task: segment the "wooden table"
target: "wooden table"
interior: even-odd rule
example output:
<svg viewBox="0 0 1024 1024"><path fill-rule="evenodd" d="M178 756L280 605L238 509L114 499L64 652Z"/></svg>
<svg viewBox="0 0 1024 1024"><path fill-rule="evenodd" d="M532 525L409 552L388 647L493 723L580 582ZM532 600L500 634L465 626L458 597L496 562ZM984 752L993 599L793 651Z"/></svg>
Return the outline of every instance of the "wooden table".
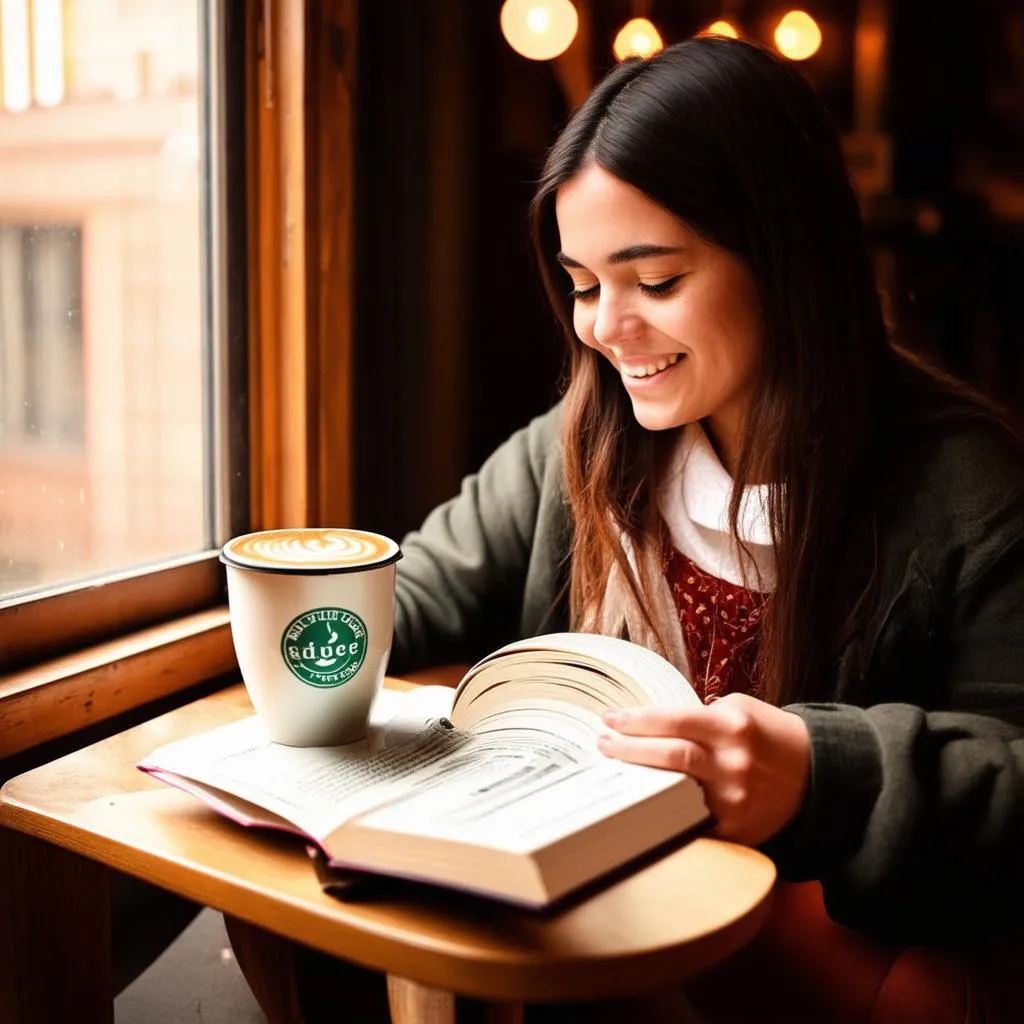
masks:
<svg viewBox="0 0 1024 1024"><path fill-rule="evenodd" d="M773 863L754 850L702 837L557 913L541 915L426 886L402 886L376 900L344 903L322 893L300 842L251 832L225 821L190 796L147 778L134 765L159 745L253 713L243 686L235 685L8 781L0 793L0 1015L3 1024L113 1021L110 951L109 870L124 872L283 936L388 974L394 1021L432 1020L454 1020L455 993L497 1003L624 997L678 982L729 956L751 939L765 919L775 876Z"/></svg>

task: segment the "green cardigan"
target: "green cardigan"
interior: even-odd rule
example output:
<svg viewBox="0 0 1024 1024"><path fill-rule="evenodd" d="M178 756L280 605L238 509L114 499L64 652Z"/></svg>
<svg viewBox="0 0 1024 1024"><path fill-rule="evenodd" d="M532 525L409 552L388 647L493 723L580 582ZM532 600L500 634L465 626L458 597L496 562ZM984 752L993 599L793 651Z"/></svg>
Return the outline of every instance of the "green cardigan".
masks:
<svg viewBox="0 0 1024 1024"><path fill-rule="evenodd" d="M821 879L829 913L837 921L897 942L970 943L1006 928L1020 930L1024 909L1024 473L1014 452L986 426L936 429L902 475L878 540L882 563L878 603L867 627L846 646L815 702L789 706L808 724L812 743L811 786L797 819L765 846L785 879ZM448 661L470 661L511 639L567 628L566 569L571 528L566 505L558 432L558 406L513 436L464 482L459 496L431 512L420 530L406 536L398 569L395 637L390 669L400 671Z"/></svg>

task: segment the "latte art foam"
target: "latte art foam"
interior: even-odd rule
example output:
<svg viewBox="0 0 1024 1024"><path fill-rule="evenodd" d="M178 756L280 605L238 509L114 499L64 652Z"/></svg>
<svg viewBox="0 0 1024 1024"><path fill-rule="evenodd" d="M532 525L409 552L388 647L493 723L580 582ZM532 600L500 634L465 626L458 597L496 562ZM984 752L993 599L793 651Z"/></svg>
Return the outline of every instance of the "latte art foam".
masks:
<svg viewBox="0 0 1024 1024"><path fill-rule="evenodd" d="M224 556L231 562L259 568L322 569L367 566L394 557L398 550L398 544L382 535L351 529L282 529L251 534L234 539L224 546Z"/></svg>

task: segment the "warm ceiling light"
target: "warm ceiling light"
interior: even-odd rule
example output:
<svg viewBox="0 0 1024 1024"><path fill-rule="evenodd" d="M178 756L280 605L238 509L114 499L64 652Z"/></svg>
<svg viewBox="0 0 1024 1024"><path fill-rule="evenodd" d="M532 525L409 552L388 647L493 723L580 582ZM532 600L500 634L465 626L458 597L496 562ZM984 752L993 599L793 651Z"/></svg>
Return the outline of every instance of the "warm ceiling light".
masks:
<svg viewBox="0 0 1024 1024"><path fill-rule="evenodd" d="M732 23L727 20L722 19L714 22L704 30L703 35L714 35L723 36L735 39L739 38L739 33L736 27Z"/></svg>
<svg viewBox="0 0 1024 1024"><path fill-rule="evenodd" d="M787 13L780 19L774 34L774 40L780 52L786 57L792 60L804 60L814 55L820 47L822 40L821 30L813 17L801 10L794 10Z"/></svg>
<svg viewBox="0 0 1024 1024"><path fill-rule="evenodd" d="M514 50L523 56L533 60L550 60L560 55L569 47L576 35L578 27L578 14L571 0L506 0L500 11L500 24L505 39Z"/></svg>
<svg viewBox="0 0 1024 1024"><path fill-rule="evenodd" d="M646 58L663 49L663 42L655 26L647 18L634 18L627 22L618 33L613 44L614 56L620 61L633 57Z"/></svg>

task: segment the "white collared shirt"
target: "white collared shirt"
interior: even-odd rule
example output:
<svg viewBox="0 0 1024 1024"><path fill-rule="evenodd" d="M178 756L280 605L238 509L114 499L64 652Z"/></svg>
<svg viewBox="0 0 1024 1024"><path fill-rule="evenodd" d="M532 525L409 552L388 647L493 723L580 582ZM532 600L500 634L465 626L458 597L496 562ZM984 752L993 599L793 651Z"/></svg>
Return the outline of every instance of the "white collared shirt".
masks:
<svg viewBox="0 0 1024 1024"><path fill-rule="evenodd" d="M739 546L729 527L729 505L734 485L700 423L684 426L657 496L658 509L676 549L707 572L729 582L767 594L774 589L777 577L775 556L767 510L768 486L748 486L741 501L738 532L747 553ZM647 548L644 552L645 570L653 585L652 606L647 611L666 647L662 653L689 679L690 670L678 612L657 551ZM640 611L616 566L609 574L599 621L585 628L610 635L621 635L623 628L631 640L646 646L654 646L655 639L645 618ZM634 573L638 573L637 554L628 538L622 537L624 551Z"/></svg>
<svg viewBox="0 0 1024 1024"><path fill-rule="evenodd" d="M719 459L702 426L697 422L684 427L658 494L659 511L668 528L673 545L702 569L721 579L765 593L774 590L776 579L776 563L768 513L768 486L756 485L745 488L740 507L738 533L750 556L745 556L730 531L729 507L734 487L733 481Z"/></svg>

